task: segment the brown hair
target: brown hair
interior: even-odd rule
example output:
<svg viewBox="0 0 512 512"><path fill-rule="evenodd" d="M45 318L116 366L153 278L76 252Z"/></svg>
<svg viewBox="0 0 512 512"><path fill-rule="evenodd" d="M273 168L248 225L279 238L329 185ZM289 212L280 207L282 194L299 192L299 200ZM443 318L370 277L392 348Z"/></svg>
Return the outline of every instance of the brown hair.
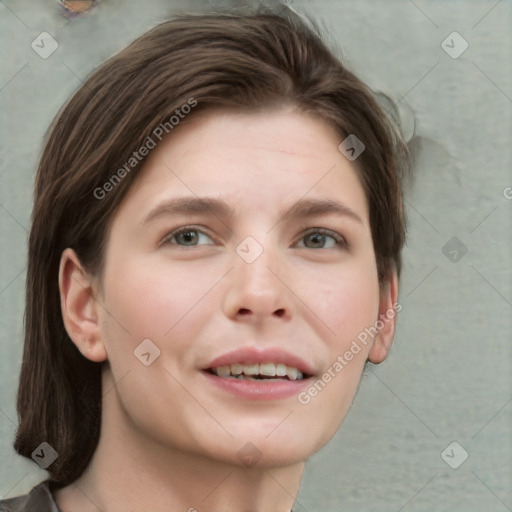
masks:
<svg viewBox="0 0 512 512"><path fill-rule="evenodd" d="M76 251L85 269L93 275L101 275L106 230L109 222L142 166L130 160L160 125L172 130L170 119L184 105L195 105L188 115L210 108L258 109L284 103L294 104L304 112L318 116L334 127L342 139L354 133L366 147L355 163L369 204L370 220L380 282L384 282L392 269L400 270L400 254L405 235L400 176L406 150L366 86L334 57L317 35L292 13L280 15L260 11L243 15L233 14L185 15L159 25L142 36L95 71L73 96L57 117L42 154L37 174L29 246L26 290L25 343L18 395L19 426L13 447L27 458L41 442L48 442L59 454L48 470L57 487L67 485L79 477L89 462L98 442L101 416L101 394L100 365L84 358L68 336L62 320L58 282L58 268L62 251L69 246ZM109 181L109 194L96 193Z"/></svg>

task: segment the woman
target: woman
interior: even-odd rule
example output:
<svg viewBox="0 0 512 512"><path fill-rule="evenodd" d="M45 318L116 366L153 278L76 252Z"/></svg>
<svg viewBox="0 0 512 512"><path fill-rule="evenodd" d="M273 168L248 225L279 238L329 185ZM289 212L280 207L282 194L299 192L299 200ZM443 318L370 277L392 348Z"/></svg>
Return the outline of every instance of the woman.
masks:
<svg viewBox="0 0 512 512"><path fill-rule="evenodd" d="M332 438L349 409L366 361L381 363L387 356L394 334L401 252L405 235L400 178L406 164L406 149L365 86L328 51L317 35L295 17L261 12L255 14L183 16L155 27L93 73L58 116L43 153L37 175L33 219L29 243L25 350L18 397L19 426L15 449L47 470L50 477L25 496L3 501L2 510L118 511L127 510L290 511L295 501L306 460Z"/></svg>

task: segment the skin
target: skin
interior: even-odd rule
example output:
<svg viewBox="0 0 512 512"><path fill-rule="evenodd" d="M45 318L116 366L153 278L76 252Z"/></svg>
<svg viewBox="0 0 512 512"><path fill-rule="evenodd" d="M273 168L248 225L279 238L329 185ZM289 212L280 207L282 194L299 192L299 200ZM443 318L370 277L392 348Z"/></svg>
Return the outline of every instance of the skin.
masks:
<svg viewBox="0 0 512 512"><path fill-rule="evenodd" d="M342 139L324 122L290 107L258 113L211 112L199 115L178 127L151 152L142 171L111 220L102 282L86 273L71 248L62 253L59 277L63 318L70 337L85 357L103 363L103 414L100 441L86 472L74 483L56 492L55 499L63 512L150 510L154 512L173 510L238 512L291 511L299 487L306 459L331 439L341 424L351 404L367 358L377 364L385 359L392 341L395 322L392 318L308 404L299 403L296 396L279 400L259 401L240 398L207 384L199 369L216 357L239 347L281 347L311 363L318 379L348 349L356 336L390 310L398 297L396 275L379 288L366 199L354 166L337 149ZM223 198L235 211L230 217L219 217L210 213L160 216L144 225L144 217L162 201L182 196ZM347 216L323 214L303 219L283 218L281 212L303 198L334 200L346 204L360 219L360 223ZM143 339L151 339L161 354L150 366L142 365L133 352ZM264 250L250 265L237 254L236 247L248 236L252 236ZM246 467L237 453L250 442L262 456L254 466ZM195 233L197 245L186 245L191 239L171 236L177 228L191 225L205 233ZM342 235L348 245L338 245L331 237L312 237L309 228L323 228Z"/></svg>

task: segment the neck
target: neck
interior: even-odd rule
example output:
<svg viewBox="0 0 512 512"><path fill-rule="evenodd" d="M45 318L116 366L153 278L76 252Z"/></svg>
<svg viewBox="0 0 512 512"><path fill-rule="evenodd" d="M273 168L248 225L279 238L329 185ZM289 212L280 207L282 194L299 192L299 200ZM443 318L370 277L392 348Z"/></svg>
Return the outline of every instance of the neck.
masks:
<svg viewBox="0 0 512 512"><path fill-rule="evenodd" d="M165 445L149 438L128 420L117 398L110 397L110 404L103 404L102 427L98 446L85 472L70 485L56 491L54 497L61 512L123 512L127 510L161 512L167 512L171 509L192 512L210 511L215 512L290 512L298 492L305 463L301 462L290 466L279 467L249 467L215 459L174 446Z"/></svg>

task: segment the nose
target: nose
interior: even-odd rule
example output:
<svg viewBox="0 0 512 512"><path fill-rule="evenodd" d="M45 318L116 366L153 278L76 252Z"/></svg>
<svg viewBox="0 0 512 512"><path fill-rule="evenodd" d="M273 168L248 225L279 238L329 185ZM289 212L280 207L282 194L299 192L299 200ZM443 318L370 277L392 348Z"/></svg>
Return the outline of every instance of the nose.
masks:
<svg viewBox="0 0 512 512"><path fill-rule="evenodd" d="M293 300L293 292L288 288L285 264L275 252L267 248L252 262L247 261L236 252L233 256L234 269L227 275L229 279L223 299L222 307L226 316L234 321L250 323L259 323L273 319L289 320L292 316Z"/></svg>

